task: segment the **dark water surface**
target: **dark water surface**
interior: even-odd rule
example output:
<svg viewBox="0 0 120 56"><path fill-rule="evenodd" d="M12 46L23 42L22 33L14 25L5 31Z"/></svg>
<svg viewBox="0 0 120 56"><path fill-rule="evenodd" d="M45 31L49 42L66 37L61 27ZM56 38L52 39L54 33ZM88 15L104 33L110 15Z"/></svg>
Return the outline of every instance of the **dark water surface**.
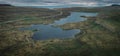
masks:
<svg viewBox="0 0 120 56"><path fill-rule="evenodd" d="M74 38L76 34L80 33L80 30L78 29L65 30L59 27L55 27L52 25L63 25L63 24L76 22L85 21L86 19L87 18L83 18L79 16L95 16L98 14L96 13L79 12L71 12L71 15L67 17L54 22L53 24L43 25L44 24L32 25L30 27L22 28L19 29L23 30L38 30L36 31L35 31L33 37L31 37L35 40L42 40L53 39L57 39L55 38L59 39L72 38Z"/></svg>

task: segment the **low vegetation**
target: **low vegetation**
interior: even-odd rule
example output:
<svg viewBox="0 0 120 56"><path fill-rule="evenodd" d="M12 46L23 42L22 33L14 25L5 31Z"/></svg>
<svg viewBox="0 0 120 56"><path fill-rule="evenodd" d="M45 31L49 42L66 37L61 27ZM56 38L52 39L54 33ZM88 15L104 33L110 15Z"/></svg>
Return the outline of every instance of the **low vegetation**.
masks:
<svg viewBox="0 0 120 56"><path fill-rule="evenodd" d="M88 20L82 22L70 23L69 23L59 26L60 27L64 29L79 29L82 31L78 34L77 34L75 38L67 39L58 39L40 40L34 40L32 39L33 31L22 31L18 30L19 27L28 26L31 24L48 24L54 22L54 20L57 20L61 18L69 15L69 12L72 10L66 11L65 12L62 8L63 14L61 15L56 17L42 18L41 17L43 16L48 17L46 16L52 15L59 14L59 9L54 11L55 10L44 9L40 9L26 8L20 9L22 8L9 6L7 7L1 7L0 11L3 11L4 9L4 12L0 12L0 13L4 13L4 16L1 16L0 21L1 19L1 22L9 21L10 20L22 18L28 18L30 19L21 20L16 22L12 22L5 24L0 24L0 56L120 56L119 52L120 52L120 31L120 19L119 21L120 15L120 11L119 9L120 7L112 7L106 7L99 11L99 15L95 17L88 17ZM97 12L95 7L91 9L87 9L84 11L89 12L87 11L92 12ZM82 9L76 9L74 10L81 11L82 11ZM38 17L34 15L43 14ZM11 17L6 17L8 16L10 16ZM9 8L10 10L7 9ZM5 16L6 18L4 19ZM36 31L38 30L33 30ZM72 11L74 11L73 9ZM13 19L12 18L13 16ZM7 19L8 18L10 19Z"/></svg>

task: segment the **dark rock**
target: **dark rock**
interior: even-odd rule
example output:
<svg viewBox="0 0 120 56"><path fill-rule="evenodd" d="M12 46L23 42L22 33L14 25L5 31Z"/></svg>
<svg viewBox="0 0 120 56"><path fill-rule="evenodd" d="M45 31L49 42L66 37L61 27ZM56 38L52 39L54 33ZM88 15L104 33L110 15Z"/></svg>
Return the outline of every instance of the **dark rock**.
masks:
<svg viewBox="0 0 120 56"><path fill-rule="evenodd" d="M88 16L79 16L85 18Z"/></svg>

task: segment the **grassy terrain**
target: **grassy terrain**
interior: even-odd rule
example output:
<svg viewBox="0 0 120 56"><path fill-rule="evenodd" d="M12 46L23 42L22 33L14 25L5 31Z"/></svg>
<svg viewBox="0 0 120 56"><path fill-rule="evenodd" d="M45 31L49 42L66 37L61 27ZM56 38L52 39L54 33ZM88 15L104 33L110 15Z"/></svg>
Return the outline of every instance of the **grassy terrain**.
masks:
<svg viewBox="0 0 120 56"><path fill-rule="evenodd" d="M72 11L81 12L99 12L108 11L119 10L119 8L120 6L106 6L104 7L77 7L65 8L58 8L57 10L63 11L67 11L72 12Z"/></svg>
<svg viewBox="0 0 120 56"><path fill-rule="evenodd" d="M71 14L69 12L65 12L54 10L52 10L44 8L34 8L26 7L28 8L24 7L20 7L8 6L1 6L0 9L0 27L1 29L0 30L9 29L18 27L22 27L27 26L33 24L48 24L54 22L56 20L60 20L58 19L63 18Z"/></svg>
<svg viewBox="0 0 120 56"><path fill-rule="evenodd" d="M23 26L28 26L31 24L48 24L54 22L54 20L57 20L70 14L69 13L68 11L83 11L83 9L78 9L78 8L74 10L73 9L65 11L66 10L61 10L64 12L63 15L55 17L45 18L40 18L43 16L48 17L46 16L52 15L59 14L59 8L57 12L53 10L52 11L48 9L42 9L24 8L25 9L21 8L17 7L18 8L12 7L11 6L9 7L1 7L0 11L5 11L0 13L0 15L2 15L3 12L5 16L1 16L2 18L0 19L2 23L3 22L16 19L23 18L31 18L29 19L24 20L0 25L0 56L120 56L119 51L120 53L120 34L120 19L119 21L120 16L120 12L119 7L106 7L99 11L95 8L89 9L84 10L84 11L88 12L99 12L99 15L95 17L89 17L88 20L82 22L70 23L59 26L60 27L64 29L80 29L81 31L81 33L77 34L75 38L67 39L61 40L63 39L54 39L37 41L32 39L33 31L20 31L16 29ZM41 16L40 17L36 16L36 14ZM8 18L7 16L11 15ZM3 18L5 17L5 19L3 19ZM47 13L50 12L52 13ZM9 8L9 10L7 9ZM14 17L13 15L14 13Z"/></svg>
<svg viewBox="0 0 120 56"><path fill-rule="evenodd" d="M95 18L89 18L87 21L75 23L66 24L62 26L61 27L65 29L75 29L73 28L81 29L83 31L82 36L80 35L81 33L76 36L79 40L85 43L90 46L93 50L93 55L91 56L119 56L120 54L119 55L120 49L120 44L119 46L120 42L120 37L119 39L120 35L120 31L119 33L120 25L119 21L120 15L119 11L114 12L116 11L102 12L94 19Z"/></svg>

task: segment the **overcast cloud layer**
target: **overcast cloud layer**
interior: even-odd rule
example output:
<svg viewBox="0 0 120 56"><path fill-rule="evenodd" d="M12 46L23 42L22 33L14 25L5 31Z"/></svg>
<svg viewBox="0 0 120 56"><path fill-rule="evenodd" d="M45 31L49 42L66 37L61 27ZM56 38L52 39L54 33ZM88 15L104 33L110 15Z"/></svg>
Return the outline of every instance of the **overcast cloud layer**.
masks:
<svg viewBox="0 0 120 56"><path fill-rule="evenodd" d="M0 4L10 4L18 6L51 6L55 5L53 6L61 5L74 4L86 5L90 5L88 6L92 5L105 4L110 4L115 3L120 4L120 0L0 0Z"/></svg>

